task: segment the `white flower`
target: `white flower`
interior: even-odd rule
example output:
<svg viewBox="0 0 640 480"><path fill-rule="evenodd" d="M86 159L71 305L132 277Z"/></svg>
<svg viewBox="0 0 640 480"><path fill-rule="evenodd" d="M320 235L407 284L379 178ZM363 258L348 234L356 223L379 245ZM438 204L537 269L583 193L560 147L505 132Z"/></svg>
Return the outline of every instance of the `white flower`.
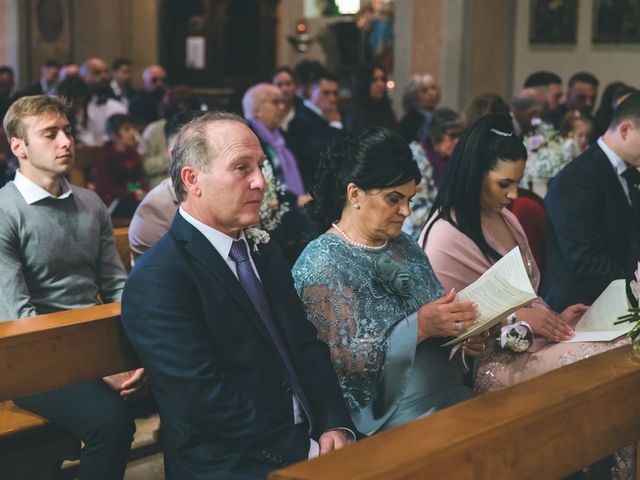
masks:
<svg viewBox="0 0 640 480"><path fill-rule="evenodd" d="M257 251L259 245L268 243L270 239L269 233L264 230L260 229L256 227L250 227L244 230L245 237L250 241L253 246L254 251Z"/></svg>

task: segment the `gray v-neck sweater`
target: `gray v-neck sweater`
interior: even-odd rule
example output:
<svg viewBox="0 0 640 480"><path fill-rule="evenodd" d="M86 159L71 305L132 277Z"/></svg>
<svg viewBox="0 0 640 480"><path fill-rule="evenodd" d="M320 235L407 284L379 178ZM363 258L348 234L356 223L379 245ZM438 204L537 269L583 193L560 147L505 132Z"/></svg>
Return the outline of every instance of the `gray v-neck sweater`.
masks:
<svg viewBox="0 0 640 480"><path fill-rule="evenodd" d="M113 230L107 209L95 193L72 185L72 195L64 199L48 198L28 205L14 184L10 182L0 190L0 321L15 319L62 310L75 309L119 300L126 280L126 272L118 255L114 240Z"/></svg>

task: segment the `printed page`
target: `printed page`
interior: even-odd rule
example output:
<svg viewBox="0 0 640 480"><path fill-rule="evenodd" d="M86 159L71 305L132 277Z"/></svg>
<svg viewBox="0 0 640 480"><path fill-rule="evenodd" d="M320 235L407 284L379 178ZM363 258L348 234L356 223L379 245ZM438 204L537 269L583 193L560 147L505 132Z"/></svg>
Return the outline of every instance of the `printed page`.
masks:
<svg viewBox="0 0 640 480"><path fill-rule="evenodd" d="M502 258L473 283L457 294L456 300L471 300L476 302L481 316L475 324L464 333L444 345L451 345L461 342L467 338L483 332L500 322L509 315L537 298L536 294L528 278L519 248L516 247Z"/></svg>
<svg viewBox="0 0 640 480"><path fill-rule="evenodd" d="M619 279L613 281L594 302L577 324L575 328L576 334L573 338L567 341L567 343L589 341L610 341L626 333L631 330L632 324L627 322L617 325L613 325L619 316L625 315L628 311L629 306L626 294L626 283L624 279Z"/></svg>

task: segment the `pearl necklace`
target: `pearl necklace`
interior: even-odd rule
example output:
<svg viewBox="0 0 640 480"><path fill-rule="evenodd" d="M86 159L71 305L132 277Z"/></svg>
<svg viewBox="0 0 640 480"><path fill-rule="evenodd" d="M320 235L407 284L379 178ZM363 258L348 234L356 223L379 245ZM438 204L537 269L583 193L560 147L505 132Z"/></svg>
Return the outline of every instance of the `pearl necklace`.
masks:
<svg viewBox="0 0 640 480"><path fill-rule="evenodd" d="M344 238L348 243L352 245L363 249L372 251L376 251L384 249L387 245L387 240L385 240L383 244L379 246L371 246L360 243L353 240L334 222L332 225Z"/></svg>

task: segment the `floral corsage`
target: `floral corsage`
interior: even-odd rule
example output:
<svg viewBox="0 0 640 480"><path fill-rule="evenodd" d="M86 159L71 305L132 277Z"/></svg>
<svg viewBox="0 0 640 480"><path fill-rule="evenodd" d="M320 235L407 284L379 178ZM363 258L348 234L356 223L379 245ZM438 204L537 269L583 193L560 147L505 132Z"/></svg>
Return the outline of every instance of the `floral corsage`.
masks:
<svg viewBox="0 0 640 480"><path fill-rule="evenodd" d="M531 327L525 322L518 322L513 324L502 327L499 342L501 347L509 349L515 352L526 352L531 346L533 337Z"/></svg>
<svg viewBox="0 0 640 480"><path fill-rule="evenodd" d="M373 279L382 286L383 289L389 293L399 295L403 297L410 297L413 290L414 284L408 271L403 265L391 258L390 254L384 253L376 258L373 263Z"/></svg>
<svg viewBox="0 0 640 480"><path fill-rule="evenodd" d="M268 243L270 239L270 235L267 231L260 229L256 227L250 227L244 230L245 236L249 242L254 252L258 253L260 245Z"/></svg>

